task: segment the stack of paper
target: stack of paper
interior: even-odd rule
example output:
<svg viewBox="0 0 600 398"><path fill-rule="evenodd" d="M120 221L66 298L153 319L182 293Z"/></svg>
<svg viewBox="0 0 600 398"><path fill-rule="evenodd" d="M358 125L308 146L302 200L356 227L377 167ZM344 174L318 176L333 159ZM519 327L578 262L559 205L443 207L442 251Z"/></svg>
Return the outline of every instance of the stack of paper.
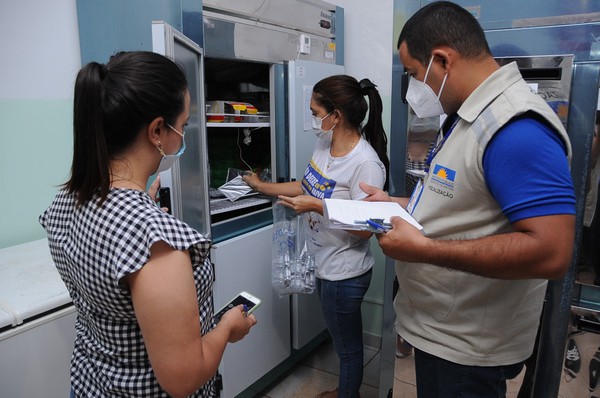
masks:
<svg viewBox="0 0 600 398"><path fill-rule="evenodd" d="M366 220L383 220L382 225L389 225L391 216L399 216L420 230L424 228L402 207L397 202L373 202L357 200L331 199L324 199L324 218L331 228L355 230L371 230Z"/></svg>

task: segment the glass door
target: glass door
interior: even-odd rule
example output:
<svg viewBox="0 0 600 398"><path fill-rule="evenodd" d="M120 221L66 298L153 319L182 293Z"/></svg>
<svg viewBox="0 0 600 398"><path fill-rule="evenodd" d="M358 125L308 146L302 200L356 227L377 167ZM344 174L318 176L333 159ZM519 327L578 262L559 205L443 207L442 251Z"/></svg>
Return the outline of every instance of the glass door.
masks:
<svg viewBox="0 0 600 398"><path fill-rule="evenodd" d="M203 51L197 44L163 21L152 22L152 35L153 51L164 55L174 60L184 68L188 82L188 88L191 100L190 107L190 118L186 127L186 152L175 164L171 169L160 174L161 182L161 205L169 207L172 214L184 221L201 233L206 236L210 235L209 205L208 192L208 166L206 146L204 103Z"/></svg>
<svg viewBox="0 0 600 398"><path fill-rule="evenodd" d="M272 198L252 190L241 180L241 176L251 171L257 173L264 181L272 181L272 176L274 155L271 116L272 93L271 86L271 64L231 59L205 58L205 103L207 146L209 166L208 180L209 184L210 218L215 238L219 240L235 236L247 231L258 228L271 222L271 208Z"/></svg>

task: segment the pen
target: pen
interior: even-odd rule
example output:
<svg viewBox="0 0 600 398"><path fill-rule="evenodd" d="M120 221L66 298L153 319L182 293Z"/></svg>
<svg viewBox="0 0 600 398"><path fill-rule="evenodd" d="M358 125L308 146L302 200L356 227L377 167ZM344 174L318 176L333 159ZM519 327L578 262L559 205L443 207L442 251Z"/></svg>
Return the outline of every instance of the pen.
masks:
<svg viewBox="0 0 600 398"><path fill-rule="evenodd" d="M388 229L392 227L391 223L389 223L383 222L383 219L380 219L374 218L369 220L371 221L382 226L387 228ZM354 220L354 224L361 225L366 225L368 221L364 220Z"/></svg>
<svg viewBox="0 0 600 398"><path fill-rule="evenodd" d="M366 223L375 230L376 233L384 233L388 231L390 229L389 228L373 221L369 219L365 221L367 222Z"/></svg>

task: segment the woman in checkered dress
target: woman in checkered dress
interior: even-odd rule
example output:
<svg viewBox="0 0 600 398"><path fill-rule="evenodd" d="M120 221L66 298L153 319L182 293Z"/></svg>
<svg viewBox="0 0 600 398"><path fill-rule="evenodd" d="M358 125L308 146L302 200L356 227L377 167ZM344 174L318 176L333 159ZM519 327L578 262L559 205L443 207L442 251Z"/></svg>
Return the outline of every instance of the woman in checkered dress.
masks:
<svg viewBox="0 0 600 398"><path fill-rule="evenodd" d="M229 311L216 326L213 321L212 283L213 273L208 257L211 242L189 226L161 210L145 190L149 177L185 148L183 131L189 117L190 98L184 73L175 63L163 56L149 52L127 52L114 55L106 65L93 62L83 67L77 76L74 95L74 152L70 178L63 186L48 209L39 218L47 233L52 256L77 310L76 336L71 363L71 397L135 397L215 397L213 378L227 344L242 339L256 322L254 315L245 317L240 305ZM157 193L158 181L149 192Z"/></svg>

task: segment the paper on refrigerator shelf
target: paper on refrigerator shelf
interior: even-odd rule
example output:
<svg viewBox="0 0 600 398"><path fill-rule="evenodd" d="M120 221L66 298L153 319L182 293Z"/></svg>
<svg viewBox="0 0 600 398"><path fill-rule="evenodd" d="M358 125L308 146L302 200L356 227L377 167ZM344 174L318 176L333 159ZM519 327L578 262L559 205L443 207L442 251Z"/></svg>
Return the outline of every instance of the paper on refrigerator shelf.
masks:
<svg viewBox="0 0 600 398"><path fill-rule="evenodd" d="M358 200L330 199L324 199L324 217L330 228L357 230L371 230L365 220L372 219L376 219L383 220L383 224L389 224L392 216L399 216L420 230L424 228L401 206L396 202L373 202Z"/></svg>

